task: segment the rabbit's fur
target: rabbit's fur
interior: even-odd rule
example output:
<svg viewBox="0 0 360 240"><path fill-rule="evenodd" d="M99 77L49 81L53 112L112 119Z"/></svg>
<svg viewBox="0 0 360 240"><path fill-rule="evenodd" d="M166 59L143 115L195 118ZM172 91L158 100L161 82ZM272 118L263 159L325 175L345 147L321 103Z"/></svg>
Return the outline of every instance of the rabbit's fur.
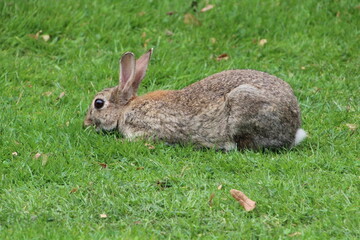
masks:
<svg viewBox="0 0 360 240"><path fill-rule="evenodd" d="M126 138L132 139L138 137L152 138L163 140L169 143L185 143L190 142L202 147L212 147L226 150L250 148L254 149L291 147L303 140L307 136L301 128L300 111L297 100L289 84L278 78L263 72L252 70L230 70L217 73L180 90L156 91L140 96L136 96L137 89L145 74L152 52L151 50L135 61L134 55L129 52L124 54L120 61L120 80L118 86L106 89L97 94L91 104L84 122L84 126L95 125L98 130L117 130Z"/></svg>

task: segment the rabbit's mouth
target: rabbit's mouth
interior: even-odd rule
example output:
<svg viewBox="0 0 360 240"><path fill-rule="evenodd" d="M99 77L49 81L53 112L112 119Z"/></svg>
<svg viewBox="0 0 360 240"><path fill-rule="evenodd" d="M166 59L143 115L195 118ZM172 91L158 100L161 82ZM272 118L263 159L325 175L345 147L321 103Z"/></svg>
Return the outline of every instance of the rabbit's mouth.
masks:
<svg viewBox="0 0 360 240"><path fill-rule="evenodd" d="M118 128L118 121L115 122L117 123L105 126L99 122L95 122L93 125L95 126L95 129L97 132L108 133L116 132Z"/></svg>
<svg viewBox="0 0 360 240"><path fill-rule="evenodd" d="M118 131L117 130L117 124L115 128L108 129L97 127L96 128L96 132L102 134L111 135L115 135L119 138L123 138L124 136Z"/></svg>

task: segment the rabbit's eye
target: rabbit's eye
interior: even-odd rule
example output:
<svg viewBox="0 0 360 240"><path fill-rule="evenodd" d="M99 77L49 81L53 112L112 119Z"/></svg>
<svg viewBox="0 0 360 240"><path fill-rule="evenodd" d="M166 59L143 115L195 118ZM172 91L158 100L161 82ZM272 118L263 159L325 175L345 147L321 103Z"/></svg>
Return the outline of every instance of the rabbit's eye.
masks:
<svg viewBox="0 0 360 240"><path fill-rule="evenodd" d="M94 103L95 108L97 109L101 109L104 105L105 101L104 103L104 100L100 99L96 99Z"/></svg>

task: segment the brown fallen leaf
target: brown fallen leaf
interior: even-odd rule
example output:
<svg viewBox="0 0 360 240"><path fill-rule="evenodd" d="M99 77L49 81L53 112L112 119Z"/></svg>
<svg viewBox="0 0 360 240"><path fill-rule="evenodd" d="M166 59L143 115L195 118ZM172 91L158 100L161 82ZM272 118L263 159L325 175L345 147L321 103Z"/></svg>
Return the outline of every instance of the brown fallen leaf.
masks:
<svg viewBox="0 0 360 240"><path fill-rule="evenodd" d="M71 194L77 192L78 190L78 188L73 188L69 193Z"/></svg>
<svg viewBox="0 0 360 240"><path fill-rule="evenodd" d="M173 36L175 34L173 32L169 30L165 30L165 35L169 36Z"/></svg>
<svg viewBox="0 0 360 240"><path fill-rule="evenodd" d="M58 100L64 97L65 96L65 92L61 92L57 99Z"/></svg>
<svg viewBox="0 0 360 240"><path fill-rule="evenodd" d="M52 91L49 91L45 92L41 95L45 96L49 96L53 94L53 92Z"/></svg>
<svg viewBox="0 0 360 240"><path fill-rule="evenodd" d="M28 34L28 36L32 38L37 40L42 32L42 30L39 31L35 34Z"/></svg>
<svg viewBox="0 0 360 240"><path fill-rule="evenodd" d="M244 207L245 211L249 211L253 210L256 206L256 202L248 198L245 194L240 191L235 189L231 189L230 192L233 198L234 197L240 204L240 205Z"/></svg>
<svg viewBox="0 0 360 240"><path fill-rule="evenodd" d="M221 184L216 188L219 190L223 189L222 188L222 184Z"/></svg>
<svg viewBox="0 0 360 240"><path fill-rule="evenodd" d="M294 232L294 233L287 235L290 237L298 236L301 235L301 232Z"/></svg>
<svg viewBox="0 0 360 240"><path fill-rule="evenodd" d="M201 24L201 23L193 14L189 13L188 13L184 15L184 23L189 25L200 26Z"/></svg>
<svg viewBox="0 0 360 240"><path fill-rule="evenodd" d="M107 168L109 166L105 163L97 163L103 168Z"/></svg>
<svg viewBox="0 0 360 240"><path fill-rule="evenodd" d="M145 146L149 148L147 149L155 149L155 146L151 145L152 144L145 143Z"/></svg>
<svg viewBox="0 0 360 240"><path fill-rule="evenodd" d="M45 166L47 163L48 159L48 155L46 154L36 153L33 158L36 159L37 159L41 158L42 162L42 166Z"/></svg>
<svg viewBox="0 0 360 240"><path fill-rule="evenodd" d="M49 36L51 35L45 34L42 35L41 32L42 34L42 30L39 31L35 34L28 34L29 37L34 39L39 40L40 38L44 40L45 42L49 41L51 37Z"/></svg>
<svg viewBox="0 0 360 240"><path fill-rule="evenodd" d="M351 131L355 131L358 127L358 125L356 124L351 124L347 123L349 124L345 124Z"/></svg>
<svg viewBox="0 0 360 240"><path fill-rule="evenodd" d="M177 12L173 11L168 11L170 12L165 13L170 16L175 14Z"/></svg>
<svg viewBox="0 0 360 240"><path fill-rule="evenodd" d="M259 45L262 46L263 46L268 42L267 39L262 39L259 41Z"/></svg>
<svg viewBox="0 0 360 240"><path fill-rule="evenodd" d="M101 218L107 218L108 217L107 214L103 213L98 216Z"/></svg>
<svg viewBox="0 0 360 240"><path fill-rule="evenodd" d="M211 193L208 203L211 208L213 205L213 200L215 196L215 193Z"/></svg>
<svg viewBox="0 0 360 240"><path fill-rule="evenodd" d="M229 59L229 55L225 53L224 53L220 55L215 59L218 61L224 60L228 60Z"/></svg>
<svg viewBox="0 0 360 240"><path fill-rule="evenodd" d="M210 10L215 7L213 6L215 5L210 4L206 6L199 11L201 12L205 12Z"/></svg>
<svg viewBox="0 0 360 240"><path fill-rule="evenodd" d="M137 167L136 170L144 170L144 167Z"/></svg>
<svg viewBox="0 0 360 240"><path fill-rule="evenodd" d="M42 35L41 34L42 39L46 42L50 40L50 35L46 34Z"/></svg>
<svg viewBox="0 0 360 240"><path fill-rule="evenodd" d="M142 11L136 14L139 16L144 16L146 13L144 11Z"/></svg>

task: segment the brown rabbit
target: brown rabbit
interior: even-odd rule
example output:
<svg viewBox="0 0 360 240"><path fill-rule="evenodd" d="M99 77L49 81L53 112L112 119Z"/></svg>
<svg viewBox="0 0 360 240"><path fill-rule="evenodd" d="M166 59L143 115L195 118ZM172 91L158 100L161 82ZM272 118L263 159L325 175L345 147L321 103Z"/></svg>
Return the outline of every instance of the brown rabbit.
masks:
<svg viewBox="0 0 360 240"><path fill-rule="evenodd" d="M89 108L87 115L84 121L84 126L95 125L97 130L118 130L126 138L133 139L137 137L143 137L163 140L169 143L185 143L190 142L198 146L211 147L227 150L249 148L254 149L291 147L299 143L306 137L305 131L300 128L301 123L298 103L289 84L278 78L263 72L252 70L230 70L217 73L180 90L160 90L140 96L136 95L139 86L145 74L152 53L152 49L135 61L134 53L128 52L121 57L120 64L120 78L118 86L106 89L97 94Z"/></svg>

